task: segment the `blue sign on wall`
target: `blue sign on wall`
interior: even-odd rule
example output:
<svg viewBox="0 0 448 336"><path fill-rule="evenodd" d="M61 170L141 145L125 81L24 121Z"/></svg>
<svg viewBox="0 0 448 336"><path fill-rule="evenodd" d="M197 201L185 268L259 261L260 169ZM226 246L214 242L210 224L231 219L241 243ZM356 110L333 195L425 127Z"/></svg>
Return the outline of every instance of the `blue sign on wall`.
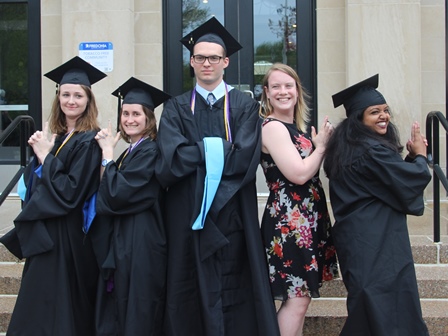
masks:
<svg viewBox="0 0 448 336"><path fill-rule="evenodd" d="M110 42L83 42L79 44L79 56L87 62L104 72L111 72L113 69L113 44Z"/></svg>

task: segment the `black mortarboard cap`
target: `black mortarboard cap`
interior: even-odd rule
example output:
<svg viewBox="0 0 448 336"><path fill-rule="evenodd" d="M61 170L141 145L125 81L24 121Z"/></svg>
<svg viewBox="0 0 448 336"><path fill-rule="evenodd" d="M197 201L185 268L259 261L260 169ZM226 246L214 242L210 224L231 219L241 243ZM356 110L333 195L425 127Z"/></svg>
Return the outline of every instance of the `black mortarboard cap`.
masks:
<svg viewBox="0 0 448 336"><path fill-rule="evenodd" d="M85 85L89 87L102 79L107 76L107 75L79 57L77 55L71 59L58 67L43 75L60 85L69 83L70 84L76 84Z"/></svg>
<svg viewBox="0 0 448 336"><path fill-rule="evenodd" d="M224 48L226 52L226 56L230 56L241 49L242 47L239 43L226 29L215 17L213 17L186 35L180 40L185 47L193 54L193 49L195 45L200 42L208 42L215 43L220 45Z"/></svg>
<svg viewBox="0 0 448 336"><path fill-rule="evenodd" d="M140 104L146 106L152 110L170 98L172 96L136 78L131 77L111 94L123 100L123 104Z"/></svg>
<svg viewBox="0 0 448 336"><path fill-rule="evenodd" d="M379 82L379 74L372 76L337 93L332 96L333 102L335 108L343 104L346 110L347 117L354 112L359 111L364 111L367 107L375 105L385 104L386 100L380 92L376 90Z"/></svg>
<svg viewBox="0 0 448 336"><path fill-rule="evenodd" d="M140 104L147 107L151 110L153 110L158 106L170 98L171 98L171 95L152 86L132 76L111 94L118 97L118 121L117 128L120 120L121 103L121 99L123 104Z"/></svg>

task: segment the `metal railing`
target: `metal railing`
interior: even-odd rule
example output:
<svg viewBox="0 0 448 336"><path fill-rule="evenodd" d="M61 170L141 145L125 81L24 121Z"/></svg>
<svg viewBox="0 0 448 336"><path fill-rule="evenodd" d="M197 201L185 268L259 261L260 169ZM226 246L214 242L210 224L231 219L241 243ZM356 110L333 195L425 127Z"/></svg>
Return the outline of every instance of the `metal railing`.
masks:
<svg viewBox="0 0 448 336"><path fill-rule="evenodd" d="M0 135L0 146L10 136L17 127L20 127L19 143L20 145L20 165L19 169L12 179L8 184L3 191L0 196L0 207L4 201L13 189L19 180L27 164L27 150L31 150L31 148L28 144L28 140L31 135L35 132L35 125L34 120L31 116L27 115L18 115L11 123Z"/></svg>
<svg viewBox="0 0 448 336"><path fill-rule="evenodd" d="M448 122L445 116L439 111L431 111L426 118L426 135L428 143L427 152L427 158L428 164L433 170L433 200L434 214L433 218L434 242L439 244L440 240L440 181L447 192L448 190L448 180L440 165L440 149L439 126L441 124L448 135Z"/></svg>

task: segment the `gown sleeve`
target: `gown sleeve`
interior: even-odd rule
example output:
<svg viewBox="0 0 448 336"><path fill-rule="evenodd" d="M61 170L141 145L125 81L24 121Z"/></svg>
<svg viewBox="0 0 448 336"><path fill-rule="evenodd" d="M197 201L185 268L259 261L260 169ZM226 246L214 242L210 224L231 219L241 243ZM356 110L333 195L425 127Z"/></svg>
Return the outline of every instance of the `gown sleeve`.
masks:
<svg viewBox="0 0 448 336"><path fill-rule="evenodd" d="M202 141L199 144L191 140L192 136L187 135L194 131L195 127L192 118L183 118L182 114L184 107L175 99L170 99L165 106L160 121L158 135L158 140L160 151L160 159L157 163L156 170L157 177L163 187L168 187L189 175L195 173L198 166L205 166L204 151Z"/></svg>
<svg viewBox="0 0 448 336"><path fill-rule="evenodd" d="M411 162L404 161L399 154L380 145L376 145L371 147L354 168L358 170L364 177L364 186L370 192L389 206L400 212L413 215L422 215L424 210L423 195L424 190L431 179L431 175L424 156L418 156Z"/></svg>
<svg viewBox="0 0 448 336"><path fill-rule="evenodd" d="M193 117L183 112L190 107L182 105L177 99L171 99L166 105L161 117L158 138L161 156L156 169L157 176L163 186L168 187L189 175L197 172L198 167L205 168L204 144L199 135L200 131L194 122ZM231 91L230 101L232 118L231 126L233 138L233 143L223 139L224 154L225 160L223 176L246 175L250 168L252 174L253 160L259 158L258 148L260 143L261 125L261 120L258 115L259 103L240 92Z"/></svg>
<svg viewBox="0 0 448 336"><path fill-rule="evenodd" d="M101 155L101 150L93 137L96 132L88 132L84 134L79 134L56 156L52 153L48 154L42 166L40 179L33 175L33 182L32 191L29 199L22 210L14 221L15 227L10 233L10 243L13 247L19 244L20 250L16 249L20 258L27 257L51 250L54 245L46 227L46 221L57 218L61 218L62 222L68 222L70 213L77 210L81 213L86 200L96 192L99 181L99 171ZM82 231L83 222L79 221L79 230Z"/></svg>
<svg viewBox="0 0 448 336"><path fill-rule="evenodd" d="M253 161L256 160L258 166L260 152L258 151L261 140L261 120L258 114L259 106L259 102L248 100L241 103L241 113L237 113L238 118L234 122L234 129L236 130L233 143L225 147L225 162L223 174L225 176L231 176L245 174L249 171L253 173Z"/></svg>
<svg viewBox="0 0 448 336"><path fill-rule="evenodd" d="M15 221L24 221L49 218L66 215L75 208L79 206L96 191L99 180L99 164L101 157L101 151L95 140L91 141L82 141L75 147L71 148L70 154L63 159L50 153L47 156L42 167L42 174L40 179L34 183L36 187L33 191L31 197L22 211Z"/></svg>
<svg viewBox="0 0 448 336"><path fill-rule="evenodd" d="M224 153L225 157L224 168L222 178L215 197L209 212L211 218L217 219L220 211L225 204L240 191L244 189L247 185L252 184L255 192L255 181L257 169L260 161L261 149L261 129L262 119L258 116L259 103L250 98L245 94L238 91L237 99L231 101L233 108L239 107L236 113L233 113L233 144L230 146L224 146ZM224 140L222 140L226 143L231 144Z"/></svg>
<svg viewBox="0 0 448 336"><path fill-rule="evenodd" d="M158 183L150 183L154 178L154 173L158 152L156 143L151 141L146 144L142 143L136 148L129 160L125 160L120 168L114 163L107 165L99 187L97 199L97 213L103 215L122 215L138 213L145 209L149 208L157 201L159 194L159 187Z"/></svg>

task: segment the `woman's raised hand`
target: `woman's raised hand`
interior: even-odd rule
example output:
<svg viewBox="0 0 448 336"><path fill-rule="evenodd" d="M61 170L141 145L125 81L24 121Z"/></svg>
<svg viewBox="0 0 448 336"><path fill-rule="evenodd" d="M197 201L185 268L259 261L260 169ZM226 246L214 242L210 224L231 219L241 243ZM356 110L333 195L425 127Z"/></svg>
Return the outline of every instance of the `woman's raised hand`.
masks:
<svg viewBox="0 0 448 336"><path fill-rule="evenodd" d="M411 138L407 141L406 146L406 147L409 152L408 157L413 158L418 155L422 155L426 157L426 153L427 141L424 135L421 134L420 127L419 123L416 121L412 124L411 129Z"/></svg>
<svg viewBox="0 0 448 336"><path fill-rule="evenodd" d="M311 134L313 143L316 148L324 151L328 140L332 134L334 130L334 128L328 119L328 116L325 116L323 123L322 123L318 133L317 134L313 125L311 128Z"/></svg>
<svg viewBox="0 0 448 336"><path fill-rule="evenodd" d="M47 154L51 151L54 146L56 134L50 134L49 129L48 122L46 122L42 131L37 131L29 138L28 143L32 148L41 165L44 161Z"/></svg>
<svg viewBox="0 0 448 336"><path fill-rule="evenodd" d="M117 132L114 137L113 133L111 121L109 119L108 126L108 127L103 129L99 131L95 137L100 147L104 150L105 148L109 148L113 149L116 145L120 139L121 135L120 132Z"/></svg>

